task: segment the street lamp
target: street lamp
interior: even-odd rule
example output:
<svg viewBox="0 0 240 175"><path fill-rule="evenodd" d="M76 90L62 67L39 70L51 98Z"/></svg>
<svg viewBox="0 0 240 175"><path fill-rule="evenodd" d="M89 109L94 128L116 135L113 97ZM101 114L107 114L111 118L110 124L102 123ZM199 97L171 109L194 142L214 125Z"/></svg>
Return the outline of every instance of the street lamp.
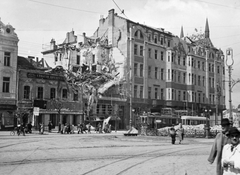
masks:
<svg viewBox="0 0 240 175"><path fill-rule="evenodd" d="M205 128L206 134L206 138L209 138L210 136L210 125L209 121L211 110L212 109L205 109L204 112L206 119L206 124Z"/></svg>
<svg viewBox="0 0 240 175"><path fill-rule="evenodd" d="M228 48L226 51L226 65L228 66L229 76L229 115L230 113L229 118L230 122L231 121L233 120L232 113L232 101L231 97L232 87L232 80L231 76L232 66L234 64L233 55L233 50L232 48Z"/></svg>

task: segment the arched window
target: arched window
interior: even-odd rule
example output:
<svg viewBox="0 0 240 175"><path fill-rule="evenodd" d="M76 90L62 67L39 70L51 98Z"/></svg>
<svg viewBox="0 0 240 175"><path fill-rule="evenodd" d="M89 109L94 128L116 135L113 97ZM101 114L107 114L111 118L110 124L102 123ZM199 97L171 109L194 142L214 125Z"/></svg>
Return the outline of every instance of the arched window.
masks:
<svg viewBox="0 0 240 175"><path fill-rule="evenodd" d="M140 39L144 39L143 34L140 30Z"/></svg>
<svg viewBox="0 0 240 175"><path fill-rule="evenodd" d="M137 30L134 35L136 37L138 37L138 30Z"/></svg>

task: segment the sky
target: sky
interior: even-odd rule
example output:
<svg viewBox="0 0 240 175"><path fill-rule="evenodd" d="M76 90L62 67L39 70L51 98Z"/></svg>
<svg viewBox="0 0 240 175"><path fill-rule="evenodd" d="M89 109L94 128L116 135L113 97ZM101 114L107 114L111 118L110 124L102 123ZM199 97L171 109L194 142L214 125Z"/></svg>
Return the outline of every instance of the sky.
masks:
<svg viewBox="0 0 240 175"><path fill-rule="evenodd" d="M182 25L185 36L195 34L197 29L198 32L204 32L206 19L208 19L210 34L210 38L214 46L221 49L225 54L228 48L232 48L234 61L232 73L232 79L236 81L240 78L240 5L240 0L150 0L63 0L0 0L0 15L1 21L5 24L10 24L14 27L19 39L19 45L18 56L32 56L42 58L41 52L45 45L49 45L50 40L54 38L58 44L62 43L65 38L67 32L74 30L77 35L85 32L87 36L92 36L98 27L100 16L107 17L109 9L114 9L120 16L139 23L158 28L163 28L167 31L179 36ZM240 104L240 83L236 83L232 88L232 103L235 108ZM226 106L229 107L229 93L228 84L226 81ZM226 80L228 80L228 72L226 69ZM120 13L124 10L124 14Z"/></svg>

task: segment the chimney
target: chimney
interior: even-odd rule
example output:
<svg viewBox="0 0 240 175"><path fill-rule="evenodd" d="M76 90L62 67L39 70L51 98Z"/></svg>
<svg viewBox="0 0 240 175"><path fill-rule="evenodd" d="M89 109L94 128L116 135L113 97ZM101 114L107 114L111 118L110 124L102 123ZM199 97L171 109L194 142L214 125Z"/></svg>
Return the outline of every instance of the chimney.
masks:
<svg viewBox="0 0 240 175"><path fill-rule="evenodd" d="M108 19L108 42L109 40L108 44L110 45L113 45L114 43L113 38L114 40L114 9L110 9L112 10L109 10Z"/></svg>
<svg viewBox="0 0 240 175"><path fill-rule="evenodd" d="M52 38L50 42L50 49L53 50L55 49L56 45L56 41Z"/></svg>

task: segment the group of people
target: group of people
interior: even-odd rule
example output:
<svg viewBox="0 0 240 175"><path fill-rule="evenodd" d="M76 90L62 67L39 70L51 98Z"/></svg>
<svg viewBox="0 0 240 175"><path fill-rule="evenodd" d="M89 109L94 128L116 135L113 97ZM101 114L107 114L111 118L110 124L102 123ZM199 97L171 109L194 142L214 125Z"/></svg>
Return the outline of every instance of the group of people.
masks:
<svg viewBox="0 0 240 175"><path fill-rule="evenodd" d="M176 129L173 127L171 127L169 131L172 143L173 144L175 144L176 140L176 136L178 135L179 140L179 144L181 144L181 143L184 138L184 128L183 128L181 123L180 122L179 127L180 128Z"/></svg>
<svg viewBox="0 0 240 175"><path fill-rule="evenodd" d="M232 127L231 124L227 118L224 118L221 123L222 128L222 132L217 134L217 135L213 144L212 147L208 160L211 165L214 161L216 158L216 165L217 163L216 170L216 174L219 175L240 175L240 145L239 140L240 136L240 132L236 127Z"/></svg>
<svg viewBox="0 0 240 175"><path fill-rule="evenodd" d="M59 121L58 128L58 133L65 134L73 134L74 132L74 125L69 124L67 123L63 124L60 122Z"/></svg>

